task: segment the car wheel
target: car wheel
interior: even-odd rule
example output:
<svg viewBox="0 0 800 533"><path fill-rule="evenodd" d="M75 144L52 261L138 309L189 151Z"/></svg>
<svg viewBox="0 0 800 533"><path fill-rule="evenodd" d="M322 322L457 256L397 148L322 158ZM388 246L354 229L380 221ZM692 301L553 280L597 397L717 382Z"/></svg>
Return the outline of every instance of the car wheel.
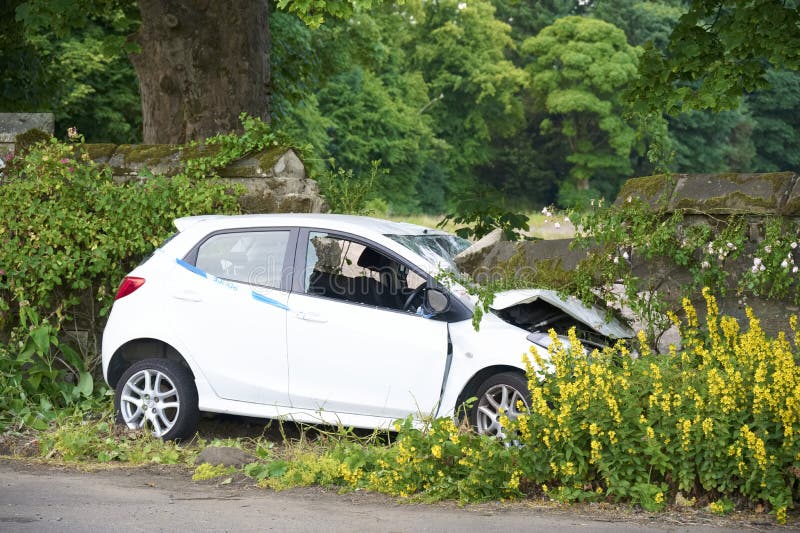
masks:
<svg viewBox="0 0 800 533"><path fill-rule="evenodd" d="M492 376L482 383L478 388L475 395L477 400L469 411L470 422L478 433L504 438L506 434L500 424L500 417L504 415L513 420L530 408L530 395L526 378L521 374L510 372L504 372ZM521 410L518 406L520 400L523 405Z"/></svg>
<svg viewBox="0 0 800 533"><path fill-rule="evenodd" d="M121 377L116 387L115 402L119 421L131 429L147 429L155 436L167 440L187 438L195 433L199 416L197 391L193 379L187 369L176 361L164 359L147 359L133 364Z"/></svg>

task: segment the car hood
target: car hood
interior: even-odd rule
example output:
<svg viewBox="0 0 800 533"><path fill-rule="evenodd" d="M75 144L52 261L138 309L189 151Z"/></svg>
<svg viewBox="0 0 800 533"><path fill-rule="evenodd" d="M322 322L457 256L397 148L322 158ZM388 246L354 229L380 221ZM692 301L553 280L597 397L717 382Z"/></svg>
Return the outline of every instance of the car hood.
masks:
<svg viewBox="0 0 800 533"><path fill-rule="evenodd" d="M598 333L612 339L631 338L636 334L631 328L615 317L608 318L605 310L597 306L587 306L577 298L570 296L565 298L558 295L557 291L545 289L518 289L496 293L491 308L498 311L518 305L531 303L540 300L558 308L576 320L585 324L593 329Z"/></svg>

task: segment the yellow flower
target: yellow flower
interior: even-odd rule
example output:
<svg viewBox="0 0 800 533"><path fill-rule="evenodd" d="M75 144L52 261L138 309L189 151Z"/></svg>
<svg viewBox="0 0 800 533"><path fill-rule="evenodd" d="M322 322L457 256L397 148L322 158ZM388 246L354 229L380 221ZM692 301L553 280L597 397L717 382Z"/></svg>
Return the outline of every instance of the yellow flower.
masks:
<svg viewBox="0 0 800 533"><path fill-rule="evenodd" d="M438 459L441 459L442 455L442 450L441 446L437 445L433 445L435 446L432 446L431 451L432 456Z"/></svg>

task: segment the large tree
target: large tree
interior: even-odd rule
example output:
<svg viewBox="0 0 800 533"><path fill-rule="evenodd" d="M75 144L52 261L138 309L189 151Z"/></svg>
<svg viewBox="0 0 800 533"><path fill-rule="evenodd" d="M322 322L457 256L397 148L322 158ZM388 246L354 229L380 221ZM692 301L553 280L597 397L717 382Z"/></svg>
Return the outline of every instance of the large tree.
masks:
<svg viewBox="0 0 800 533"><path fill-rule="evenodd" d="M635 76L637 64L637 50L629 45L623 31L604 21L583 17L571 16L560 19L523 43L522 51L531 57L528 69L532 78L532 95L548 113L538 125L542 133L558 136L568 143L569 149L566 159L570 166L571 185L580 190L586 190L593 184L602 185L613 181L612 189L620 179L629 177L631 170L631 153L635 139L634 130L623 119L620 92Z"/></svg>
<svg viewBox="0 0 800 533"><path fill-rule="evenodd" d="M33 32L52 33L58 36L85 29L99 18L108 22L107 47L127 51L138 75L142 105L144 143L182 143L241 128L238 116L243 113L269 120L271 87L269 53L269 0L229 0L222 2L210 0L28 0L17 6L16 15ZM351 0L296 0L291 2L282 0L279 5L298 14L311 25L321 24L325 13L344 17L353 7Z"/></svg>

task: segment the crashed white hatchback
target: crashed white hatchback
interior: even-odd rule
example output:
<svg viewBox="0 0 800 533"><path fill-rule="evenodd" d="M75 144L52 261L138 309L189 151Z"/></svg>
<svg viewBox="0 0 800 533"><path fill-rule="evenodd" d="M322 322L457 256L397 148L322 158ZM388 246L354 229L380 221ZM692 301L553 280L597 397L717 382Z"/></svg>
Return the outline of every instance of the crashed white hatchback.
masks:
<svg viewBox="0 0 800 533"><path fill-rule="evenodd" d="M200 411L362 427L387 427L396 419L406 417L452 416L468 398L478 397L465 412L479 432L502 435L498 420L501 410L514 417L520 404L529 402L522 356L533 347L546 356L547 332L551 327L562 333L575 324L589 341L601 343L633 334L621 322L606 322L604 312L544 290L518 290L496 295L493 312L485 315L477 332L471 322L475 302L461 286L436 281L443 268L455 269L453 258L470 243L440 231L408 224L344 215L278 214L234 216L195 216L176 220L177 233L122 281L103 336L103 370L106 381L114 390L120 420L131 428L146 428L166 440L193 435Z"/></svg>

